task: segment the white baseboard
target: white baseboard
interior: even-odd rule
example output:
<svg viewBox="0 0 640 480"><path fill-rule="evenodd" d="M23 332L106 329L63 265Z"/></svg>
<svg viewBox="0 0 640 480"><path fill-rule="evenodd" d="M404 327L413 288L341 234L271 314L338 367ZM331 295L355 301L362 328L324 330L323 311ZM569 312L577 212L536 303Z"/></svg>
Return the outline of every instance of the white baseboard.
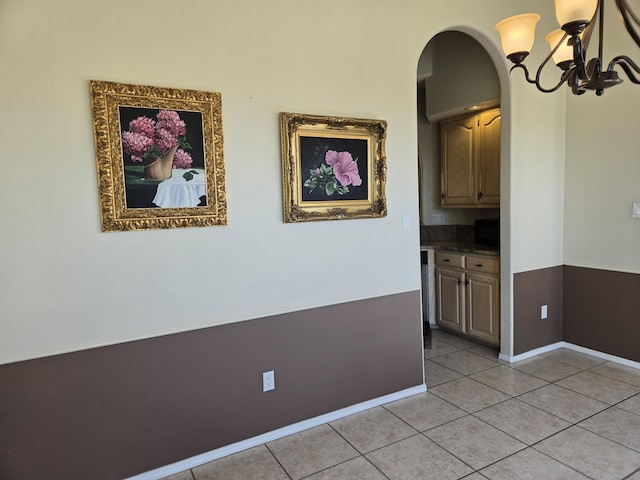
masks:
<svg viewBox="0 0 640 480"><path fill-rule="evenodd" d="M557 343L538 348L518 355L512 356L507 355L500 353L499 359L512 363L518 362L535 356L555 350L564 346L564 342L559 342Z"/></svg>
<svg viewBox="0 0 640 480"><path fill-rule="evenodd" d="M608 361L616 363L636 369L640 369L640 362L638 362L608 354L570 343L562 342L564 344L563 347L569 349L576 351L594 356Z"/></svg>
<svg viewBox="0 0 640 480"><path fill-rule="evenodd" d="M130 477L124 480L157 480L204 464L223 457L305 430L388 403L421 393L427 392L426 383L414 387L370 400L306 420L245 440L162 467Z"/></svg>
<svg viewBox="0 0 640 480"><path fill-rule="evenodd" d="M557 343L535 349L516 356L512 356L500 354L499 358L510 363L514 363L545 353L561 348L565 348L590 355L605 360L640 370L640 362L638 362L598 351L563 341Z"/></svg>

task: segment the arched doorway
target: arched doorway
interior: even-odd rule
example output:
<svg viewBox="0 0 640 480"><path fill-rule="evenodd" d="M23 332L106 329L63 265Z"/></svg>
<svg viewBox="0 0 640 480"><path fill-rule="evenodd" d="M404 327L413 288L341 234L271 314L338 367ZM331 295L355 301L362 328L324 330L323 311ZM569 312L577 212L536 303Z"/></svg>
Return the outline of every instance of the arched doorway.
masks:
<svg viewBox="0 0 640 480"><path fill-rule="evenodd" d="M510 262L509 207L509 129L509 93L508 72L502 55L491 42L477 33L464 28L440 32L428 42L420 57L417 68L417 116L420 190L419 194L420 208L421 239L433 243L433 238L455 240L465 243L472 243L476 220L492 219L500 221L501 227L499 254L500 258L499 306L500 318L500 351L503 358L510 357L513 352L512 275ZM499 106L502 119L500 138L499 190L500 194L499 204L447 207L442 205L442 179L440 149L440 122L450 118L457 118ZM429 267L431 274L429 285L428 317L431 324L435 323L435 291L433 267Z"/></svg>

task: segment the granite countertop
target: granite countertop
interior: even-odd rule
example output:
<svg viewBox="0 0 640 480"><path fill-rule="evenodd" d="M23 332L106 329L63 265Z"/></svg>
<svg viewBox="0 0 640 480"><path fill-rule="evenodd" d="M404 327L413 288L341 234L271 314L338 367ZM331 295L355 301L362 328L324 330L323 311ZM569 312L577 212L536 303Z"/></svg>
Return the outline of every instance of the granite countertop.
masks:
<svg viewBox="0 0 640 480"><path fill-rule="evenodd" d="M454 252L478 254L483 255L500 256L500 251L499 247L495 246L482 245L478 244L450 241L448 242L435 242L428 244L421 244L421 250L425 250L429 249L450 251Z"/></svg>

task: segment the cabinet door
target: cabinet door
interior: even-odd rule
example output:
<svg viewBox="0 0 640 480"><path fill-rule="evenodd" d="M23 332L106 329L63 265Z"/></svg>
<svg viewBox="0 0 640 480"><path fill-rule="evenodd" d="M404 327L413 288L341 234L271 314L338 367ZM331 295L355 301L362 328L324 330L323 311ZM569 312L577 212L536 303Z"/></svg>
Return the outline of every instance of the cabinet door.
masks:
<svg viewBox="0 0 640 480"><path fill-rule="evenodd" d="M499 345L500 334L499 329L500 324L499 319L499 280L497 276L477 274L467 272L466 277L466 309L467 331L468 334L481 340L495 345Z"/></svg>
<svg viewBox="0 0 640 480"><path fill-rule="evenodd" d="M463 293L464 285L464 273L460 271L436 268L436 288L437 316L436 320L439 325L454 331L465 332L464 323L464 297Z"/></svg>
<svg viewBox="0 0 640 480"><path fill-rule="evenodd" d="M500 109L493 109L480 113L479 118L478 147L478 176L479 180L478 189L478 205L500 205L500 143L501 121Z"/></svg>
<svg viewBox="0 0 640 480"><path fill-rule="evenodd" d="M477 119L473 117L465 117L441 122L441 176L442 206L459 206L476 204L475 179L475 171L476 125Z"/></svg>

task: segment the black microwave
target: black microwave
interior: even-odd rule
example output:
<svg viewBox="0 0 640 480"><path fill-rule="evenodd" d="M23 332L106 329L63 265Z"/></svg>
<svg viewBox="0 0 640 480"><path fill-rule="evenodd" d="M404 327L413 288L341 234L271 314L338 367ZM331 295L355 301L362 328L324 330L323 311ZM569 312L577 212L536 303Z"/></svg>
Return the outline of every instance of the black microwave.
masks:
<svg viewBox="0 0 640 480"><path fill-rule="evenodd" d="M480 245L495 246L500 246L500 219L480 219L475 221L474 234L475 243Z"/></svg>

